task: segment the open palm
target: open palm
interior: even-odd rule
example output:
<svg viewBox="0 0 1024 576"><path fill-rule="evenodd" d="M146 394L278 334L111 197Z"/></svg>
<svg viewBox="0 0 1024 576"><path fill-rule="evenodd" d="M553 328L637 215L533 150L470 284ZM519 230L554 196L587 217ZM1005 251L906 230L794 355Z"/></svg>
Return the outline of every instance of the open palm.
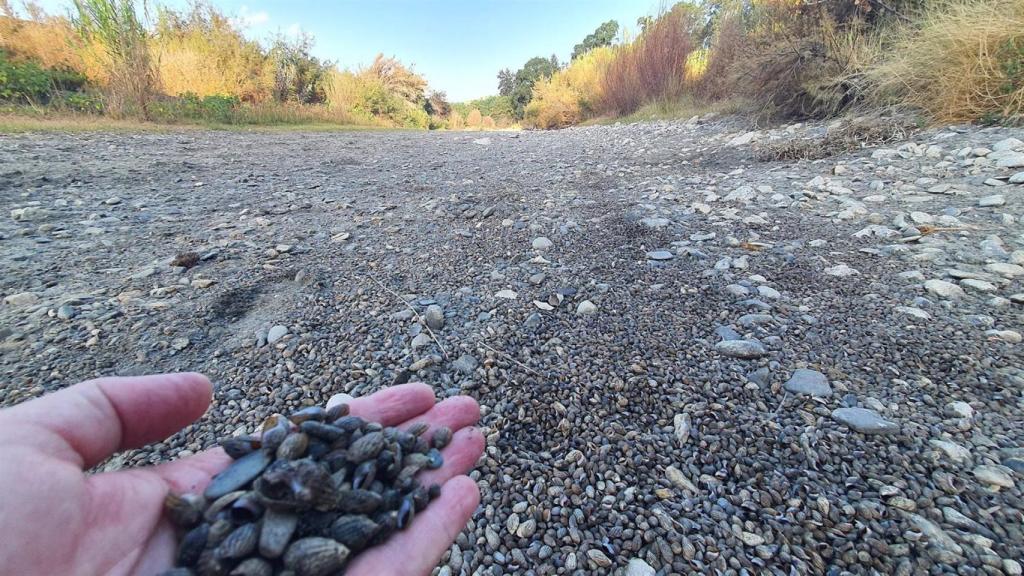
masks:
<svg viewBox="0 0 1024 576"><path fill-rule="evenodd" d="M139 574L149 576L170 568L176 547L173 530L161 515L166 492L201 492L210 479L231 461L219 448L158 466L90 475L84 472L115 452L166 438L203 414L210 403L212 387L203 375L187 373L131 378L111 378L89 381L0 412L0 535L1 572L5 574ZM464 475L483 453L483 436L473 425L479 419L479 406L469 397L455 397L436 403L430 386L406 383L350 402L351 413L390 426L402 426L421 421L455 430L452 441L444 451L444 467L422 474L422 482L443 484L442 493L406 530L393 535L384 545L366 551L349 564L347 575L428 574L472 515L480 499L476 484Z"/></svg>

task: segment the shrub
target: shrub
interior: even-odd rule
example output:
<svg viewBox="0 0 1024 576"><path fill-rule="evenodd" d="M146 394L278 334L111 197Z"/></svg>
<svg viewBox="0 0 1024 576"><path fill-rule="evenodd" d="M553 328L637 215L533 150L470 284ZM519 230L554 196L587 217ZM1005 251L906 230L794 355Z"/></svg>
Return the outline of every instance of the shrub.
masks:
<svg viewBox="0 0 1024 576"><path fill-rule="evenodd" d="M602 99L600 105L603 111L620 114L632 113L644 103L662 99L672 99L681 96L686 84L686 65L696 46L694 38L695 21L690 7L685 4L678 4L646 27L645 31L632 43L618 49L614 59L610 62L601 87Z"/></svg>
<svg viewBox="0 0 1024 576"><path fill-rule="evenodd" d="M474 129L480 129L482 126L482 116L480 110L476 109L472 109L467 115L465 120L465 124L467 128Z"/></svg>
<svg viewBox="0 0 1024 576"><path fill-rule="evenodd" d="M907 27L884 59L867 73L875 85L874 95L881 102L906 103L924 110L935 120L945 122L1020 118L1024 113L1024 4L1017 0L950 0L929 8L916 26Z"/></svg>
<svg viewBox="0 0 1024 576"><path fill-rule="evenodd" d="M51 86L49 75L37 64L31 61L21 62L13 62L0 50L0 99L28 103L33 103L45 99L50 90Z"/></svg>

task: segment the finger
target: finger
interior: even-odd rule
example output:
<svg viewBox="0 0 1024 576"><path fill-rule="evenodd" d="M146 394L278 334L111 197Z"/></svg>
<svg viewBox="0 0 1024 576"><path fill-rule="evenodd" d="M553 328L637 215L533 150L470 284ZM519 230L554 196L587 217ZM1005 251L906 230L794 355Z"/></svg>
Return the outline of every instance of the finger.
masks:
<svg viewBox="0 0 1024 576"><path fill-rule="evenodd" d="M418 422L426 422L429 426L423 437L428 439L435 429L443 426L455 431L474 424L480 419L480 408L476 400L467 396L456 396L441 401L424 413L415 416L397 427L404 429Z"/></svg>
<svg viewBox="0 0 1024 576"><path fill-rule="evenodd" d="M151 470L160 476L167 484L171 491L177 494L186 493L202 493L212 477L227 467L233 461L221 448L217 447L195 455L154 466Z"/></svg>
<svg viewBox="0 0 1024 576"><path fill-rule="evenodd" d="M434 406L435 400L433 389L428 385L421 383L410 383L387 388L365 397L357 398L349 402L350 414L359 416L367 421L378 422L386 426L391 426L417 416L429 410Z"/></svg>
<svg viewBox="0 0 1024 576"><path fill-rule="evenodd" d="M205 376L193 372L139 377L105 378L84 382L17 406L4 413L0 413L0 418L16 420L23 430L31 430L32 434L26 434L25 442L43 448L49 453L87 468L93 466L116 451L138 447L168 437L202 415L210 403L213 387Z"/></svg>
<svg viewBox="0 0 1024 576"><path fill-rule="evenodd" d="M346 572L351 576L377 576L429 574L469 520L479 503L480 497L478 486L468 477L459 475L443 485L441 495L416 516L408 529L393 534L384 545L364 551L350 565Z"/></svg>
<svg viewBox="0 0 1024 576"><path fill-rule="evenodd" d="M450 443L442 452L444 462L441 468L422 472L418 477L419 481L425 486L433 484L444 484L454 477L468 473L476 464L483 452L485 445L485 440L481 431L474 427L466 427L455 432Z"/></svg>

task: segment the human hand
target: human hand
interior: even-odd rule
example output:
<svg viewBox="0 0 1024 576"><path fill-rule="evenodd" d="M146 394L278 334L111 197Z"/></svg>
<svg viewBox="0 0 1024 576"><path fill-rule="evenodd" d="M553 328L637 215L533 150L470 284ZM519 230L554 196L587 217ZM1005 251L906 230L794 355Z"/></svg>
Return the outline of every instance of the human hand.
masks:
<svg viewBox="0 0 1024 576"><path fill-rule="evenodd" d="M156 466L90 475L84 472L112 454L166 438L203 414L211 401L212 386L202 374L185 374L92 380L0 412L0 546L3 574L131 574L152 575L171 567L176 547L173 529L163 517L163 502L167 493L201 492L212 477L231 461L219 448ZM468 521L480 500L476 484L463 474L474 466L485 445L480 430L471 427L479 419L479 408L472 398L456 397L436 403L430 386L406 383L350 402L351 413L386 425L403 427L421 421L455 430L451 443L445 449L443 467L423 474L422 482L443 484L441 496L415 518L410 527L355 558L345 573L351 575L428 574Z"/></svg>

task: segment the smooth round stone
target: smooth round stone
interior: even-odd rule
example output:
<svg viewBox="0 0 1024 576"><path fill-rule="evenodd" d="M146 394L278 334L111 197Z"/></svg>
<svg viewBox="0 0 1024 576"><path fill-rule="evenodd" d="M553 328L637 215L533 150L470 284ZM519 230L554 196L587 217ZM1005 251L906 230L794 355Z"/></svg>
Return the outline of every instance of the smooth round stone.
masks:
<svg viewBox="0 0 1024 576"><path fill-rule="evenodd" d="M900 429L899 425L883 418L875 412L869 409L853 407L835 409L832 413L832 419L860 433L885 435L898 433Z"/></svg>
<svg viewBox="0 0 1024 576"><path fill-rule="evenodd" d="M639 558L633 558L628 563L623 576L655 576L656 570L643 560Z"/></svg>
<svg viewBox="0 0 1024 576"><path fill-rule="evenodd" d="M442 309L438 304L433 304L428 306L424 314L424 321L429 328L433 330L439 330L445 325L445 317Z"/></svg>
<svg viewBox="0 0 1024 576"><path fill-rule="evenodd" d="M553 245L552 241L546 237L538 237L532 241L532 245L533 249L538 250L546 250L552 247Z"/></svg>
<svg viewBox="0 0 1024 576"><path fill-rule="evenodd" d="M267 340L268 344L274 344L286 335L288 334L288 328L282 325L274 325L268 332L267 336Z"/></svg>
<svg viewBox="0 0 1024 576"><path fill-rule="evenodd" d="M726 356L742 359L756 359L767 355L767 352L761 343L751 340L727 340L717 343L715 349L717 352Z"/></svg>
<svg viewBox="0 0 1024 576"><path fill-rule="evenodd" d="M673 253L669 251L665 250L658 250L654 251L647 252L647 258L651 260L660 261L665 261L673 259L674 257Z"/></svg>
<svg viewBox="0 0 1024 576"><path fill-rule="evenodd" d="M598 311L598 307L592 302L588 300L581 301L577 307L576 314L583 316L588 316L596 314Z"/></svg>
<svg viewBox="0 0 1024 576"><path fill-rule="evenodd" d="M790 378L784 385L784 389L795 394L804 394L817 397L826 397L831 396L833 392L826 376L818 371L807 369L796 369Z"/></svg>

